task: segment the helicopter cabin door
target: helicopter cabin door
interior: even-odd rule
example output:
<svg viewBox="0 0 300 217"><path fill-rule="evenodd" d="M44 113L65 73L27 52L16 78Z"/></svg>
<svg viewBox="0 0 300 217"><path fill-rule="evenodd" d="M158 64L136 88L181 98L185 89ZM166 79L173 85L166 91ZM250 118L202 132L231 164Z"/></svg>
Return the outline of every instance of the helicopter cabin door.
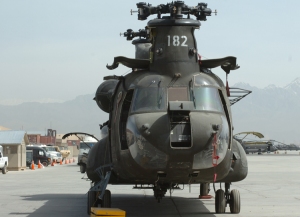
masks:
<svg viewBox="0 0 300 217"><path fill-rule="evenodd" d="M189 111L187 110L180 109L180 108L183 104L185 105L189 104L189 100L188 89L187 87L169 87L168 90L169 112L171 130L170 133L170 144L172 148L190 148L191 146L191 127L189 115Z"/></svg>

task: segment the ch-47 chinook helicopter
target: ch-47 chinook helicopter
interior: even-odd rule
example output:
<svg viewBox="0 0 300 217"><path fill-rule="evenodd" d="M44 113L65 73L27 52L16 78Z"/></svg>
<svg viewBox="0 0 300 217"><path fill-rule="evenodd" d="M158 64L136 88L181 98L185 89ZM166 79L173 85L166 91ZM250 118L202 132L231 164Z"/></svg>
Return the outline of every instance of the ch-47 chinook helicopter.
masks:
<svg viewBox="0 0 300 217"><path fill-rule="evenodd" d="M92 206L111 207L111 196L110 191L106 190L107 184L132 184L139 189L152 187L155 197L159 202L168 190L177 189L179 184L200 184L200 196L208 195L209 183L213 183L215 194L215 213L224 213L228 203L231 213L240 213L240 196L238 190L230 190L230 184L244 179L247 175L248 170L246 156L243 148L233 137L233 127L228 88L216 74L212 73L211 69L220 66L228 75L231 70L239 68L236 63L236 58L232 56L218 59L199 60L197 46L193 30L200 29L200 21L204 21L212 12L204 2L192 7L188 6L182 1L175 1L171 3L154 6L144 3L137 3L138 20L146 20L149 15L156 14L157 18L150 20L145 29L136 32L129 30L124 34L129 40L138 37L133 43L136 48L136 57L132 59L124 57L115 57L113 64L106 67L111 70L122 64L133 70L125 76L110 76L104 77L104 81L98 88L94 99L102 111L109 113L109 120L101 127L108 129L107 136L103 138L90 149L87 165L87 175L92 182L92 186L88 193L88 214ZM224 183L224 188L216 190L215 183ZM192 14L197 19L192 19Z"/></svg>
<svg viewBox="0 0 300 217"><path fill-rule="evenodd" d="M252 153L252 154L255 153L261 154L264 152L269 152L267 153L273 152L278 150L278 149L274 144L275 140L246 140L246 138L248 135L252 135L259 138L260 139L264 138L263 134L256 132L251 131L249 132L241 132L237 134L236 134L232 137L237 140L242 146L247 154ZM244 135L241 137L239 136Z"/></svg>

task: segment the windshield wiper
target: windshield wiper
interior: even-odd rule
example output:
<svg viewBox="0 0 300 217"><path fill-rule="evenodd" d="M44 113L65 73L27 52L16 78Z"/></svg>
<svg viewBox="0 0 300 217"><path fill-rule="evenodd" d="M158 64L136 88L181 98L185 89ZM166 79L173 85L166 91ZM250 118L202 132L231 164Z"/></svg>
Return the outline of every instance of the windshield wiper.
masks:
<svg viewBox="0 0 300 217"><path fill-rule="evenodd" d="M196 107L196 99L194 93L194 91L192 85L192 79L190 82L190 88L193 100L194 106L195 109Z"/></svg>
<svg viewBox="0 0 300 217"><path fill-rule="evenodd" d="M157 96L158 94L157 101L157 105L160 110L160 108L162 100L162 92L160 87L161 81L161 79L158 83L158 89Z"/></svg>

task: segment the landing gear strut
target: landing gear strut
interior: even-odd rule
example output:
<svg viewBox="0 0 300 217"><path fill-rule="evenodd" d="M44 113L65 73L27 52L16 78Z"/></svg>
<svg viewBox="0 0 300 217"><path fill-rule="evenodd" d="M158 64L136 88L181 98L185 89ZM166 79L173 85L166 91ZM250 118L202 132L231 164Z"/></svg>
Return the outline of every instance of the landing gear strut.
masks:
<svg viewBox="0 0 300 217"><path fill-rule="evenodd" d="M80 164L80 171L81 173L85 173L86 171L86 165L82 164Z"/></svg>
<svg viewBox="0 0 300 217"><path fill-rule="evenodd" d="M153 188L154 193L154 197L155 197L158 203L160 203L161 200L165 195L167 191L167 188L163 186L158 185Z"/></svg>
<svg viewBox="0 0 300 217"><path fill-rule="evenodd" d="M101 205L101 207L111 208L111 192L108 190L106 190L107 185L109 181L111 173L111 171L108 171L104 172L103 168L107 167L111 167L111 164L107 165L105 165L100 167L96 169L96 172L100 179L101 180L95 183L91 183L91 187L89 191L88 190L87 210L88 215L90 215L91 211L91 207L98 207L98 205Z"/></svg>
<svg viewBox="0 0 300 217"><path fill-rule="evenodd" d="M232 183L225 183L225 192L221 189L220 189L216 191L215 202L215 209L216 213L225 213L225 211L227 204L229 204L230 210L231 213L235 213L235 214L240 212L240 204L241 206L240 199L240 194L238 190L234 189L230 192L230 184Z"/></svg>
<svg viewBox="0 0 300 217"><path fill-rule="evenodd" d="M211 199L212 197L213 196L209 195L210 187L210 183L201 183L200 186L200 192L199 199Z"/></svg>
<svg viewBox="0 0 300 217"><path fill-rule="evenodd" d="M200 186L200 196L207 196L209 194L210 188L209 184L211 183L201 183Z"/></svg>

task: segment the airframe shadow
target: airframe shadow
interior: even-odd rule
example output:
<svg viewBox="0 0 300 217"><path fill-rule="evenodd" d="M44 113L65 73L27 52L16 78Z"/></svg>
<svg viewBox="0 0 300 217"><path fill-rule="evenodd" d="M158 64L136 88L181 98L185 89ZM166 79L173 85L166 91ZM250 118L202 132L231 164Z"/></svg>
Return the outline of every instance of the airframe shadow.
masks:
<svg viewBox="0 0 300 217"><path fill-rule="evenodd" d="M44 205L30 213L31 212L23 213L30 217L42 217L40 216L47 217L59 216L68 217L79 216L83 217L88 216L86 210L87 210L86 205L86 194L36 194L38 195L21 196L24 200L31 201L35 201L44 202ZM19 215L23 214L19 212L17 213L9 213L12 215ZM30 206L33 207L34 205Z"/></svg>
<svg viewBox="0 0 300 217"><path fill-rule="evenodd" d="M207 209L202 201L198 199L194 198L190 198L174 196L171 198L168 196L165 197L158 203L154 196L150 195L145 196L141 195L118 194L113 196L112 203L113 207L117 207L121 209L126 210L126 214L131 217L137 217L144 216L148 217L161 216L165 217L166 216L170 217L177 216L186 217L184 216L189 216L214 217L215 215ZM214 200L210 201L214 204Z"/></svg>
<svg viewBox="0 0 300 217"><path fill-rule="evenodd" d="M126 216L131 217L138 217L142 216L151 217L163 216L165 217L182 216L180 217L189 216L214 217L216 213L212 213L207 209L202 201L198 199L181 197L171 197L167 196L158 203L153 196L136 194L112 194L112 207L121 209L126 211ZM41 217L39 216L48 217L53 216L76 217L82 217L87 216L86 200L87 196L86 194L36 194L38 195L22 196L24 200L31 201L45 201L44 205L37 209L31 212L27 212L21 213L9 213L12 215L26 215L29 217ZM214 204L214 199L209 202Z"/></svg>

